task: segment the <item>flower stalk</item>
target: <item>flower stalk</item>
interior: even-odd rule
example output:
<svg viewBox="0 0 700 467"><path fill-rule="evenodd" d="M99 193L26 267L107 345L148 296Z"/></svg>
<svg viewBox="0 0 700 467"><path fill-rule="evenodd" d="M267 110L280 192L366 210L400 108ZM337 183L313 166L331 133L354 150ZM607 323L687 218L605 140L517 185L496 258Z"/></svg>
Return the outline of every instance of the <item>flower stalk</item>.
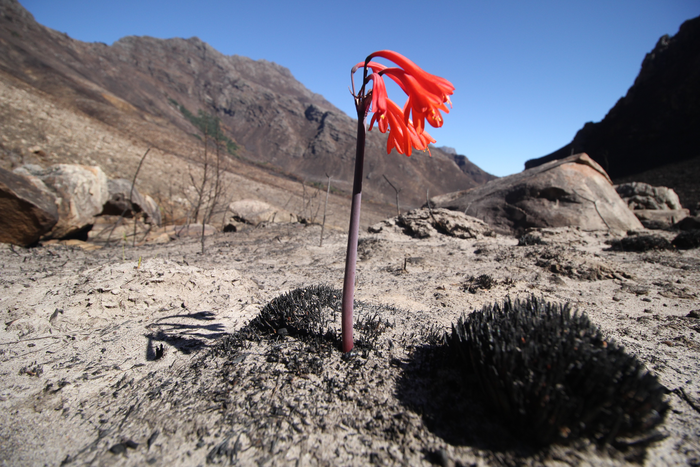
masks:
<svg viewBox="0 0 700 467"><path fill-rule="evenodd" d="M351 69L352 90L358 117L357 143L352 196L351 212L341 306L341 349L346 353L353 349L353 307L360 219L365 144L366 133L365 118L371 110L373 114L368 131L371 131L376 122L381 133L389 132L387 146L387 155L394 149L401 154L411 155L413 148L430 152L428 145L436 141L424 129L426 120L432 127L441 127L443 122L441 111L450 112L445 103L451 104L449 97L454 91L454 86L447 80L427 73L405 57L393 51L383 50L369 55L364 62L359 63ZM408 97L403 109L388 98L383 76L388 76L398 84ZM363 79L361 88L356 95L353 76L361 66L363 70ZM371 61L375 57L379 57L395 62L399 67L390 67ZM372 89L367 92L366 87L372 82Z"/></svg>
<svg viewBox="0 0 700 467"><path fill-rule="evenodd" d="M350 352L354 346L353 339L353 307L357 257L357 249L359 234L362 188L365 142L365 130L366 102L364 98L356 97L356 106L358 117L357 141L350 220L342 300L341 309L341 320L342 352Z"/></svg>

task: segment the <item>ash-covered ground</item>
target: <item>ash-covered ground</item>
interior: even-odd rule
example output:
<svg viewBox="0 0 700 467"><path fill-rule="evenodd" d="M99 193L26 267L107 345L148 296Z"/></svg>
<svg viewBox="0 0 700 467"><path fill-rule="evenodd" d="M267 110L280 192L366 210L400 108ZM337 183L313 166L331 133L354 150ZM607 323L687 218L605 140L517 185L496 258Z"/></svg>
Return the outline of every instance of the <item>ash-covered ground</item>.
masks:
<svg viewBox="0 0 700 467"><path fill-rule="evenodd" d="M320 227L288 224L208 237L204 256L198 239L181 239L162 245L114 245L91 251L66 243L26 249L0 248L0 375L0 461L6 465L462 465L698 465L700 461L700 364L700 250L611 251L609 243L625 234L556 229L533 232L540 240L520 243L513 237L489 236L468 240L439 236L414 240L396 228L361 236L356 295L356 351L346 357L337 349L339 318L333 289L341 289L347 236L332 231L319 246ZM599 445L588 439L542 447L530 445L498 416L473 375L456 368L440 339L462 315L510 297L523 299L534 295L549 302L566 303L587 314L604 336L638 358L666 389L669 409L664 422L651 433ZM286 292L317 285L327 286L309 332L262 325L265 307Z"/></svg>

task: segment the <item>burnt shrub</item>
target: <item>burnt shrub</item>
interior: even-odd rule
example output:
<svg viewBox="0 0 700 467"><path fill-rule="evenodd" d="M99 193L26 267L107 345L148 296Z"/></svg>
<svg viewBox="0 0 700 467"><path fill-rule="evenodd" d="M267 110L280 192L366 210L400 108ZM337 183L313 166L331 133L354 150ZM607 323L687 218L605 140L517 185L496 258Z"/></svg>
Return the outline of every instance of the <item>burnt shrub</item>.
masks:
<svg viewBox="0 0 700 467"><path fill-rule="evenodd" d="M681 249L692 249L700 247L700 230L694 229L696 230L690 230L684 231L680 233L673 239L672 243L676 248Z"/></svg>
<svg viewBox="0 0 700 467"><path fill-rule="evenodd" d="M584 436L605 444L620 436L636 435L652 428L662 422L668 409L664 396L667 391L636 357L626 353L622 347L604 337L600 329L591 323L585 314L572 311L570 306L546 302L533 296L525 300L505 300L462 317L452 328L448 345L466 372L475 374L485 395L515 434L537 444L569 441Z"/></svg>
<svg viewBox="0 0 700 467"><path fill-rule="evenodd" d="M619 240L614 240L610 242L611 250L618 251L643 252L653 250L669 250L673 249L673 245L667 240L665 238L653 235L634 235L632 236L628 236Z"/></svg>

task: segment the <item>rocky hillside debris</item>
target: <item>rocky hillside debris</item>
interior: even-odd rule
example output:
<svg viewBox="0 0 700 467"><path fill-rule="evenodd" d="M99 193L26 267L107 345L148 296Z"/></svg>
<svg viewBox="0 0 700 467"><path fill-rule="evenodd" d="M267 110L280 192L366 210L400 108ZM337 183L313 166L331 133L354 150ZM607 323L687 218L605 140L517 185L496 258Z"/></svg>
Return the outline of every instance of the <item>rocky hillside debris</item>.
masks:
<svg viewBox="0 0 700 467"><path fill-rule="evenodd" d="M605 171L587 155L583 153L558 160L509 176L498 179L476 188L434 197L430 201L433 206L462 212L480 219L499 232L507 234L520 234L529 228L560 227L570 226L588 230L617 230L624 231L642 228L642 225L618 195Z"/></svg>
<svg viewBox="0 0 700 467"><path fill-rule="evenodd" d="M42 233L31 244L39 240L74 238L108 241L130 238L134 235L133 223L124 223L124 218L133 218L134 214L142 215L146 225L138 226L136 231L145 238L153 226L158 226L161 222L160 209L150 196L140 194L137 189L131 190L131 182L125 179L109 180L100 167L69 164L59 164L44 168L38 165L26 164L8 173L16 180L20 180L25 190L29 189L43 200L43 209L53 212L56 219L49 230L42 229ZM6 210L4 218L8 219L31 215L32 210L10 203L2 207ZM97 222L102 226L99 230L90 234L91 229ZM12 224L23 225L18 220ZM132 202L128 202L131 194Z"/></svg>
<svg viewBox="0 0 700 467"><path fill-rule="evenodd" d="M262 201L251 199L236 201L229 204L228 210L231 214L229 224L234 225L240 223L255 226L265 223L284 223L297 222L297 216L289 211L276 207Z"/></svg>
<svg viewBox="0 0 700 467"><path fill-rule="evenodd" d="M142 195L135 186L132 188L132 182L125 179L120 179L112 180L108 180L109 198L103 207L101 215L110 215L121 216L132 218L139 214L142 214L146 223L156 225L161 225L161 214L155 201L147 195Z"/></svg>
<svg viewBox="0 0 700 467"><path fill-rule="evenodd" d="M449 346L466 373L474 373L484 393L495 410L508 421L508 426L519 436L540 445L571 441L579 437L588 437L602 444L613 442L617 437L642 436L663 422L670 405L665 396L668 391L636 356L628 354L622 347L606 338L602 331L590 321L586 315L572 310L571 305L546 302L533 296L524 301L507 299L460 318L452 328Z"/></svg>
<svg viewBox="0 0 700 467"><path fill-rule="evenodd" d="M388 228L400 228L406 234L416 238L426 238L436 236L440 234L465 239L475 239L493 235L493 232L487 224L480 220L462 213L440 208L435 209L422 208L412 210L397 217L380 222L368 228L369 233L378 233Z"/></svg>
<svg viewBox="0 0 700 467"><path fill-rule="evenodd" d="M94 217L98 215L109 198L108 179L100 167L65 164L57 164L44 169L35 165L26 165L14 170L17 175L29 175L37 178L55 195L58 208L59 220L47 236L51 238L85 237L94 223Z"/></svg>
<svg viewBox="0 0 700 467"><path fill-rule="evenodd" d="M633 182L616 185L615 189L620 196L628 205L630 209L635 210L639 209L648 210L680 210L682 207L678 196L673 189L665 187L656 187L645 183L637 182Z"/></svg>
<svg viewBox="0 0 700 467"><path fill-rule="evenodd" d="M678 196L673 189L662 186L658 187L639 182L622 183L615 186L616 191L638 218L645 228L654 229L666 229L688 216L689 211L682 207Z"/></svg>
<svg viewBox="0 0 700 467"><path fill-rule="evenodd" d="M38 188L24 177L0 168L0 242L23 246L29 246L35 243L55 226L58 220L58 210L53 196Z"/></svg>
<svg viewBox="0 0 700 467"><path fill-rule="evenodd" d="M579 253L573 253L569 247L565 246L547 246L545 247L535 247L526 255L533 257L535 261L535 265L547 271L559 276L564 276L583 281L594 281L625 277L627 274L621 271L615 270L614 266L604 261L595 258L591 258Z"/></svg>
<svg viewBox="0 0 700 467"><path fill-rule="evenodd" d="M645 228L655 230L668 229L689 215L689 210L685 209L681 209L679 210L634 210L633 212Z"/></svg>
<svg viewBox="0 0 700 467"><path fill-rule="evenodd" d="M198 223L197 224L179 225L168 226L168 227L164 229L167 234L173 237L190 237L197 238L201 237L203 230L204 232L204 236L209 236L215 234L217 231L216 227L208 224L203 225Z"/></svg>

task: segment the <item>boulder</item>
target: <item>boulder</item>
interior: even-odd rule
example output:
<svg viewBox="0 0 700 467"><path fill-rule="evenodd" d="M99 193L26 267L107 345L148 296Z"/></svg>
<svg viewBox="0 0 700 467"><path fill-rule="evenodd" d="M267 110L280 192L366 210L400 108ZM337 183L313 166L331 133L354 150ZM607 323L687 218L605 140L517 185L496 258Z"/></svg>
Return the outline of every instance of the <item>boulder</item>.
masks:
<svg viewBox="0 0 700 467"><path fill-rule="evenodd" d="M297 222L297 216L290 212L258 200L248 199L236 201L229 204L228 209L231 213L233 222L240 222L256 226L262 223L280 223Z"/></svg>
<svg viewBox="0 0 700 467"><path fill-rule="evenodd" d="M161 216L157 205L153 199L146 195L143 195L134 187L132 192L132 182L125 179L116 179L114 180L108 180L109 198L103 207L101 215L111 215L122 216L131 218L140 213L144 214L146 223L156 225L160 225L161 221Z"/></svg>
<svg viewBox="0 0 700 467"><path fill-rule="evenodd" d="M26 178L0 168L0 242L24 246L29 246L37 242L41 237L52 229L58 220L58 211L54 197L45 191L38 188Z"/></svg>
<svg viewBox="0 0 700 467"><path fill-rule="evenodd" d="M486 235L491 235L492 231L487 224L480 220L456 211L451 211L447 209L434 209L422 208L412 210L395 218L383 221L368 228L369 233L379 233L386 227L398 226L407 234L417 238L424 238L436 236L440 234L466 239L473 239L480 238Z"/></svg>
<svg viewBox="0 0 700 467"><path fill-rule="evenodd" d="M108 180L101 168L97 167L67 164L58 164L45 169L35 165L26 165L14 170L15 174L28 176L35 184L40 180L55 197L58 208L58 222L48 234L48 238L85 237L94 223L94 217L102 212L104 205L109 198Z"/></svg>
<svg viewBox="0 0 700 467"><path fill-rule="evenodd" d="M522 234L527 228L566 227L578 227L585 230L617 230L624 231L643 228L641 223L618 195L605 171L584 152L562 159L553 161L513 175L494 180L474 189L437 196L430 201L433 207L459 211L482 220L498 232L509 234Z"/></svg>
<svg viewBox="0 0 700 467"><path fill-rule="evenodd" d="M665 187L656 187L645 183L637 182L615 185L615 189L620 196L628 205L631 210L680 210L682 207L678 196L673 189Z"/></svg>
<svg viewBox="0 0 700 467"><path fill-rule="evenodd" d="M646 229L668 229L688 216L690 212L686 209L679 209L675 210L665 209L636 209L633 212Z"/></svg>
<svg viewBox="0 0 700 467"><path fill-rule="evenodd" d="M160 209L157 203L151 196L147 195L143 195L146 204L143 211L147 213L146 222L159 227L162 223L162 217Z"/></svg>
<svg viewBox="0 0 700 467"><path fill-rule="evenodd" d="M645 227L649 229L666 229L689 215L689 211L682 208L679 198L673 189L653 186L640 182L631 182L614 186L616 191Z"/></svg>

